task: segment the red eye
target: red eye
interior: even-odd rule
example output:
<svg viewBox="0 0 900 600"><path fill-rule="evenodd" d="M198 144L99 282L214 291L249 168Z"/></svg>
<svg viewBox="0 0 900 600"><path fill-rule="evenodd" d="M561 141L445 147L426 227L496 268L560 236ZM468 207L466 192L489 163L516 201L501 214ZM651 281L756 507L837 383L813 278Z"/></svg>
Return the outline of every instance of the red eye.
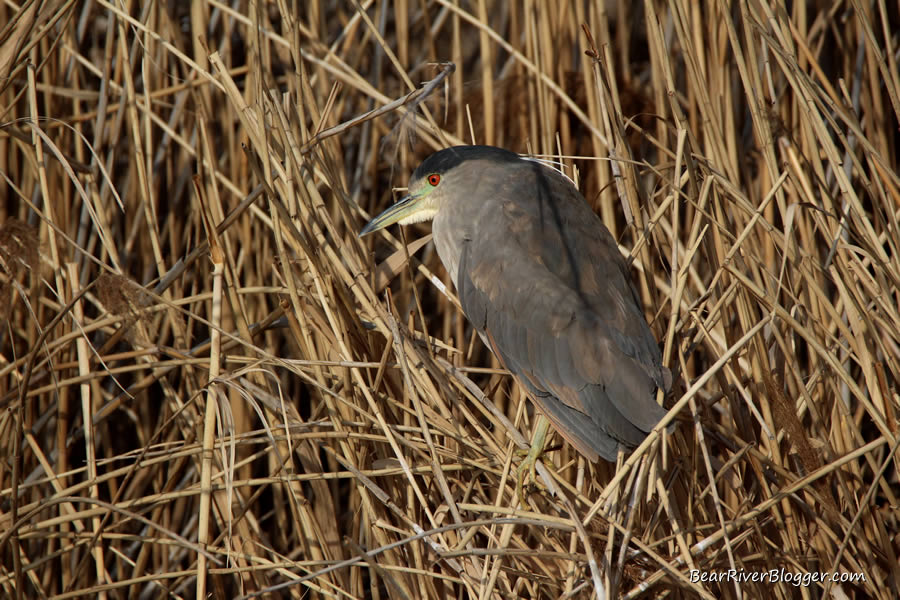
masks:
<svg viewBox="0 0 900 600"><path fill-rule="evenodd" d="M439 184L441 180L441 176L438 174L430 174L427 179L429 184L433 187L438 185Z"/></svg>

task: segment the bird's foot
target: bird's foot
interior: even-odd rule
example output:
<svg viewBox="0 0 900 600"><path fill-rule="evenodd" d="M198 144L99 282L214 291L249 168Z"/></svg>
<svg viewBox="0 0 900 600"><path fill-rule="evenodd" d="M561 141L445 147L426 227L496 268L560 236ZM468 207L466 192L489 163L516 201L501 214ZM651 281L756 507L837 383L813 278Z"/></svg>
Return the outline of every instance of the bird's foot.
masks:
<svg viewBox="0 0 900 600"><path fill-rule="evenodd" d="M517 497L522 507L527 506L524 490L525 486L525 478L528 477L529 481L529 485L536 483L536 465L543 453L543 447L534 445L527 451L518 451L525 456L517 469L516 488Z"/></svg>
<svg viewBox="0 0 900 600"><path fill-rule="evenodd" d="M524 492L524 481L526 471L529 475L530 483L536 483L536 465L544 452L544 448L546 437L549 427L549 422L544 415L540 416L533 435L532 444L526 454L523 450L517 452L526 455L517 469L516 491L517 496L522 507L527 506L526 498Z"/></svg>

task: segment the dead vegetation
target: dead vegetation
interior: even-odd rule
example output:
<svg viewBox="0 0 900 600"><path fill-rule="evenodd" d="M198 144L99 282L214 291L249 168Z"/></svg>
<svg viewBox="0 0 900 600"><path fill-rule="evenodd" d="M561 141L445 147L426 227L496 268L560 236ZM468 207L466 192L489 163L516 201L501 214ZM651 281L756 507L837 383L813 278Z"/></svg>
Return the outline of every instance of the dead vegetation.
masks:
<svg viewBox="0 0 900 600"><path fill-rule="evenodd" d="M898 125L900 86L896 2L533 2L426 0L419 2L25 2L0 5L0 303L6 320L0 342L0 596L15 598L129 597L514 598L649 597L896 598L898 594L897 374L900 349ZM588 464L568 445L546 456L544 476L521 507L515 496L515 467L535 417L521 389L496 365L466 323L423 225L358 240L361 224L386 206L420 160L437 147L476 141L559 160L634 259L634 276L668 365L680 375L666 405L678 426L673 436L656 436L618 465ZM719 575L731 569L746 577L776 570L808 581L695 582L690 571ZM818 572L854 577L852 581L809 581Z"/></svg>

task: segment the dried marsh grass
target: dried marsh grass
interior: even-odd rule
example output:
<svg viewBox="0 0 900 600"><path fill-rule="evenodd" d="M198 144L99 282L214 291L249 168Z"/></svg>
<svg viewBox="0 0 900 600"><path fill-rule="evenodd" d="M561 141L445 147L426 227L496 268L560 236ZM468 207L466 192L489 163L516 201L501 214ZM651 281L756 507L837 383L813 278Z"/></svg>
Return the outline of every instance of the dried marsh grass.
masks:
<svg viewBox="0 0 900 600"><path fill-rule="evenodd" d="M0 596L21 598L130 597L512 598L651 597L896 598L900 593L897 446L900 268L898 253L900 84L897 4L882 2L457 2L96 2L19 2L0 5L0 309L6 318L0 343ZM492 359L468 326L423 225L358 240L361 224L386 206L422 157L445 144L492 143L558 160L634 259L634 277L677 384L665 402L677 427L614 464L588 464L566 444L547 455L523 507L515 497L515 468L536 416L521 389ZM796 580L708 581L732 569L748 578L777 571Z"/></svg>

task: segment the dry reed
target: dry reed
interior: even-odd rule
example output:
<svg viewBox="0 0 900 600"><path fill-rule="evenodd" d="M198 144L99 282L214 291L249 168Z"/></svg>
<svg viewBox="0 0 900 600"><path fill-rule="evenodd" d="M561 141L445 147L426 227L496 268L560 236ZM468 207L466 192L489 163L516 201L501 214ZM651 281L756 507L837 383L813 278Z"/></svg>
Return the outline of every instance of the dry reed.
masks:
<svg viewBox="0 0 900 600"><path fill-rule="evenodd" d="M652 597L895 598L899 595L897 428L900 341L898 8L895 2L844 2L534 2L478 1L76 2L26 0L0 6L0 310L5 318L0 344L0 596L15 598L129 597L509 598ZM517 506L514 470L535 416L523 392L472 335L423 225L358 240L360 225L387 205L421 158L443 145L475 141L559 160L634 260L634 278L677 383L666 403L677 431L650 439L616 465L587 463L567 444L548 454L526 506ZM746 577L777 572L808 580L697 582L732 570ZM839 581L811 581L817 573L838 574Z"/></svg>

